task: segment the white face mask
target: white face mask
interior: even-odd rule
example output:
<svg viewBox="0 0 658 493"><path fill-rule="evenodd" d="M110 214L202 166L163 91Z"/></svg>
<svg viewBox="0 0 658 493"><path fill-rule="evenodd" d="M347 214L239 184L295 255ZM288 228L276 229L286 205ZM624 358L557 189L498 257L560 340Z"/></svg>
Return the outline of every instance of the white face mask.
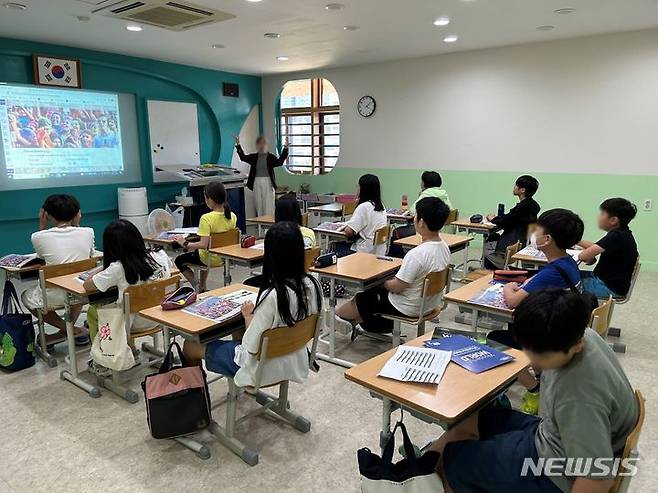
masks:
<svg viewBox="0 0 658 493"><path fill-rule="evenodd" d="M537 241L537 237L536 233L532 232L529 242L530 246L536 249L540 249L548 244L548 241L547 241L541 245L538 245ZM547 237L550 235L542 235Z"/></svg>

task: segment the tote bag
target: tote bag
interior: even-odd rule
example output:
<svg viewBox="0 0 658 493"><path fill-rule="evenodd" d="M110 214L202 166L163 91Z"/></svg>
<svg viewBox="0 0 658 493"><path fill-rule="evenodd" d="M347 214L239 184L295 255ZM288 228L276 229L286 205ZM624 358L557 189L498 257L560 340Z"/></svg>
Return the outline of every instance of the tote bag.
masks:
<svg viewBox="0 0 658 493"><path fill-rule="evenodd" d="M361 479L361 492L366 493L442 493L444 489L441 480L435 470L440 456L438 452L428 451L417 459L413 445L402 422L398 422L395 427L381 457L373 453L367 448L360 449L357 453L358 462ZM396 463L392 462L393 454L395 447L395 434L398 428L402 431L404 447L406 458Z"/></svg>
<svg viewBox="0 0 658 493"><path fill-rule="evenodd" d="M125 316L123 308L116 304L112 304L104 307L98 308L98 330L93 342L90 354L94 362L98 364L116 371L122 371L132 368L135 364L135 360L131 349L128 345L125 323Z"/></svg>
<svg viewBox="0 0 658 493"><path fill-rule="evenodd" d="M177 342L171 342L161 367L158 373L146 376L142 384L146 404L148 425L152 436L158 439L178 437L198 432L210 425L211 421L211 407L205 371L199 366L190 366L186 360ZM173 350L176 347L182 366L173 366Z"/></svg>
<svg viewBox="0 0 658 493"><path fill-rule="evenodd" d="M35 333L31 315L23 313L19 303L15 287L8 279L4 286L2 309L0 316L0 367L12 371L18 371L33 366L35 362L35 353L34 349Z"/></svg>

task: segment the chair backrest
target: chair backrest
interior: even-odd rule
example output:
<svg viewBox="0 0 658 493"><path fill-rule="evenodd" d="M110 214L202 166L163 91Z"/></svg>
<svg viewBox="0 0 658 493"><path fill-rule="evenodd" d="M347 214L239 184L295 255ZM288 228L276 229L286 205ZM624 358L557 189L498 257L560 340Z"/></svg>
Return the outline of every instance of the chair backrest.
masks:
<svg viewBox="0 0 658 493"><path fill-rule="evenodd" d="M441 271L433 272L426 275L424 282L422 294L423 298L431 297L440 294L446 287L449 281L450 269L447 268Z"/></svg>
<svg viewBox="0 0 658 493"><path fill-rule="evenodd" d="M124 310L127 315L138 313L139 311L159 305L164 297L178 287L180 279L178 275L170 277L170 278L133 285L126 288L124 292Z"/></svg>
<svg viewBox="0 0 658 493"><path fill-rule="evenodd" d="M302 218L301 225L305 227L308 227L309 221L309 213L302 213Z"/></svg>
<svg viewBox="0 0 658 493"><path fill-rule="evenodd" d="M637 456L637 446L645 418L645 399L640 391L636 389L635 396L639 410L638 419L635 426L628 436L625 445L621 458L626 459L633 455ZM620 491L621 486L624 481L629 479L629 476L625 476L617 475L611 488L608 493L616 493Z"/></svg>
<svg viewBox="0 0 658 493"><path fill-rule="evenodd" d="M511 262L512 257L517 254L520 249L521 245L520 241L517 241L517 242L513 244L506 247L505 260L504 265L506 270L507 268Z"/></svg>
<svg viewBox="0 0 658 493"><path fill-rule="evenodd" d="M347 203L343 203L342 209L342 213L343 217L353 214L358 204L355 202L345 202Z"/></svg>
<svg viewBox="0 0 658 493"><path fill-rule="evenodd" d="M308 271L318 257L320 253L320 247L314 247L309 249L305 249L304 256L305 254L304 264L305 262L305 269Z"/></svg>
<svg viewBox="0 0 658 493"><path fill-rule="evenodd" d="M459 214L459 213L458 209L451 209L445 223L445 225L449 225L453 222L457 220L458 220Z"/></svg>
<svg viewBox="0 0 658 493"><path fill-rule="evenodd" d="M387 225L377 230L376 230L373 241L374 246L376 246L387 243L390 233L390 227L391 226Z"/></svg>
<svg viewBox="0 0 658 493"><path fill-rule="evenodd" d="M284 326L266 330L262 335L259 350L256 356L258 360L280 357L294 352L306 346L308 342L315 338L318 326L319 314L314 314L297 323L292 327Z"/></svg>
<svg viewBox="0 0 658 493"><path fill-rule="evenodd" d="M95 268L98 264L99 259L95 258L88 259L72 262L60 264L45 265L40 269L44 280L47 279L87 271Z"/></svg>
<svg viewBox="0 0 658 493"><path fill-rule="evenodd" d="M625 296L617 301L617 304L623 304L629 301L631 297L637 278L638 277L641 265L639 256L638 256L631 278L629 290Z"/></svg>
<svg viewBox="0 0 658 493"><path fill-rule="evenodd" d="M236 228L229 230L224 232L211 234L210 237L210 243L209 248L218 248L238 244L240 241L240 230Z"/></svg>
<svg viewBox="0 0 658 493"><path fill-rule="evenodd" d="M603 303L592 311L589 322L590 327L603 337L607 336L612 310L614 303L612 296L609 296L608 300Z"/></svg>

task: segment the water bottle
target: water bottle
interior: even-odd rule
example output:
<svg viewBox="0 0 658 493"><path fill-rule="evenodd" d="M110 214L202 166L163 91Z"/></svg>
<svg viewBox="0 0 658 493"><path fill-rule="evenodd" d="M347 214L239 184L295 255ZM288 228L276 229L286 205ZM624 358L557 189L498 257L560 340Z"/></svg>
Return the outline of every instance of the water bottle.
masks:
<svg viewBox="0 0 658 493"><path fill-rule="evenodd" d="M503 216L505 213L505 204L501 203L498 204L497 215L498 217Z"/></svg>

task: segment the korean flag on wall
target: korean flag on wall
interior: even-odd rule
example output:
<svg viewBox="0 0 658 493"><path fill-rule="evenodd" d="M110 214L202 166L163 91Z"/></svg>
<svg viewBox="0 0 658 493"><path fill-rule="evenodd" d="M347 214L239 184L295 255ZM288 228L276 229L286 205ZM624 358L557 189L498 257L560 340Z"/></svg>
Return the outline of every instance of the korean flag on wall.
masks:
<svg viewBox="0 0 658 493"><path fill-rule="evenodd" d="M37 84L79 88L80 87L79 72L79 62L76 60L69 60L51 57L37 56L35 66L37 73Z"/></svg>

